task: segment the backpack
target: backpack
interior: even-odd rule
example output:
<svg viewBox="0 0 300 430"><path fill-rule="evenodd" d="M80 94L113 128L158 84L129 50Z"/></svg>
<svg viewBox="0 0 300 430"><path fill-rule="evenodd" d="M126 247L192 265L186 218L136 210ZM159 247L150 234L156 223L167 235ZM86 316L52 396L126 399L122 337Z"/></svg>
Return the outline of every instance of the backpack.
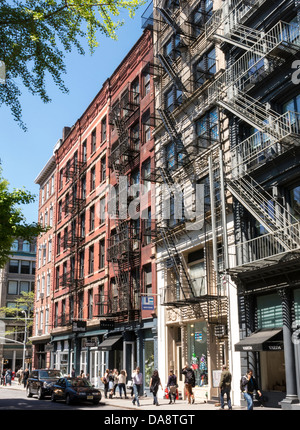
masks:
<svg viewBox="0 0 300 430"><path fill-rule="evenodd" d="M187 373L186 374L186 378L188 383L192 385L193 388L195 385L195 378L194 373L192 369L188 369Z"/></svg>

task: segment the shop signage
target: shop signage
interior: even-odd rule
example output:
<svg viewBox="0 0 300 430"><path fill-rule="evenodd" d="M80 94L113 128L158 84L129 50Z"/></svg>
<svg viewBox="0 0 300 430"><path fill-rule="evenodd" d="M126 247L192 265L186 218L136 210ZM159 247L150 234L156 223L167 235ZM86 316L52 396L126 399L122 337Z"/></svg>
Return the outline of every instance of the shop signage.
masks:
<svg viewBox="0 0 300 430"><path fill-rule="evenodd" d="M95 341L86 341L85 346L88 347L96 347L97 346Z"/></svg>
<svg viewBox="0 0 300 430"><path fill-rule="evenodd" d="M195 340L202 340L202 332L195 332Z"/></svg>
<svg viewBox="0 0 300 430"><path fill-rule="evenodd" d="M76 320L72 322L72 331L75 332L85 332L86 330L86 321L78 320L77 322Z"/></svg>
<svg viewBox="0 0 300 430"><path fill-rule="evenodd" d="M142 296L141 299L142 310L154 310L154 297L152 296Z"/></svg>
<svg viewBox="0 0 300 430"><path fill-rule="evenodd" d="M115 324L113 320L104 320L100 321L100 329L109 330L113 330L115 328Z"/></svg>

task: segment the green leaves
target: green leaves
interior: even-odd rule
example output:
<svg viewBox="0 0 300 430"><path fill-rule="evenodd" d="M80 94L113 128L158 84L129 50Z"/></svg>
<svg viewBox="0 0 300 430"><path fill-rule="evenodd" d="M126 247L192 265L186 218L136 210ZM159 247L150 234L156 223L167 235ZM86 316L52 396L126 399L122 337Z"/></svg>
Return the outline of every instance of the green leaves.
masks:
<svg viewBox="0 0 300 430"><path fill-rule="evenodd" d="M46 77L48 73L62 92L68 92L61 76L67 72L63 60L65 52L70 52L75 48L82 56L84 52L81 42L87 39L90 52L93 53L99 43L97 38L98 32L113 39L117 39L117 31L125 22L118 19L121 11L127 11L130 18L134 16L136 9L145 3L145 0L54 0L35 1L31 0L2 0L0 6L0 60L4 61L6 66L6 85L0 85L0 105L4 104L9 106L15 119L25 131L26 127L22 120L22 110L19 100L21 93L20 88L21 84L34 95L38 95L46 103L51 101L46 91Z"/></svg>
<svg viewBox="0 0 300 430"><path fill-rule="evenodd" d="M18 189L11 192L8 189L8 182L1 177L1 171L0 173L0 268L4 266L8 259L8 257L11 253L11 247L15 238L22 238L25 240L32 241L37 235L46 230L36 223L28 224L18 205L32 203L35 199L34 195L23 189Z"/></svg>

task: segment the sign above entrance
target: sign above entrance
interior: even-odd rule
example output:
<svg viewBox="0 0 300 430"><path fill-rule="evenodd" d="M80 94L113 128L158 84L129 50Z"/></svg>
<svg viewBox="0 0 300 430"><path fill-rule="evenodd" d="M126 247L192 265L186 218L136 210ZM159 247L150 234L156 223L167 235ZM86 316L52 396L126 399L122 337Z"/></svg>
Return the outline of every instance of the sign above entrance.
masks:
<svg viewBox="0 0 300 430"><path fill-rule="evenodd" d="M109 330L113 330L115 328L115 324L113 320L104 320L100 321L100 329Z"/></svg>
<svg viewBox="0 0 300 430"><path fill-rule="evenodd" d="M142 310L154 310L154 297L152 296L142 296L141 299L141 304Z"/></svg>
<svg viewBox="0 0 300 430"><path fill-rule="evenodd" d="M72 325L72 331L75 332L85 332L86 330L86 321L78 320L73 320Z"/></svg>

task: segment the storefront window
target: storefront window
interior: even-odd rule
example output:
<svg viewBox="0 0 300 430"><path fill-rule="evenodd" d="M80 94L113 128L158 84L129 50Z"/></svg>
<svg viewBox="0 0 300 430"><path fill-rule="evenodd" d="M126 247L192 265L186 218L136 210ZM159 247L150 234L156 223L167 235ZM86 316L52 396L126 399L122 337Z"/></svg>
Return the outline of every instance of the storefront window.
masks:
<svg viewBox="0 0 300 430"><path fill-rule="evenodd" d="M208 384L207 352L207 328L205 322L196 322L187 326L188 340L188 361L194 370L196 382L196 386L203 386Z"/></svg>
<svg viewBox="0 0 300 430"><path fill-rule="evenodd" d="M154 341L152 340L146 340L145 343L145 387L149 386L151 377L153 373L154 369Z"/></svg>
<svg viewBox="0 0 300 430"><path fill-rule="evenodd" d="M272 294L264 296L257 297L257 313L258 329L264 329L271 328L282 327L283 323L282 316L282 308L281 301L280 297L276 294Z"/></svg>

